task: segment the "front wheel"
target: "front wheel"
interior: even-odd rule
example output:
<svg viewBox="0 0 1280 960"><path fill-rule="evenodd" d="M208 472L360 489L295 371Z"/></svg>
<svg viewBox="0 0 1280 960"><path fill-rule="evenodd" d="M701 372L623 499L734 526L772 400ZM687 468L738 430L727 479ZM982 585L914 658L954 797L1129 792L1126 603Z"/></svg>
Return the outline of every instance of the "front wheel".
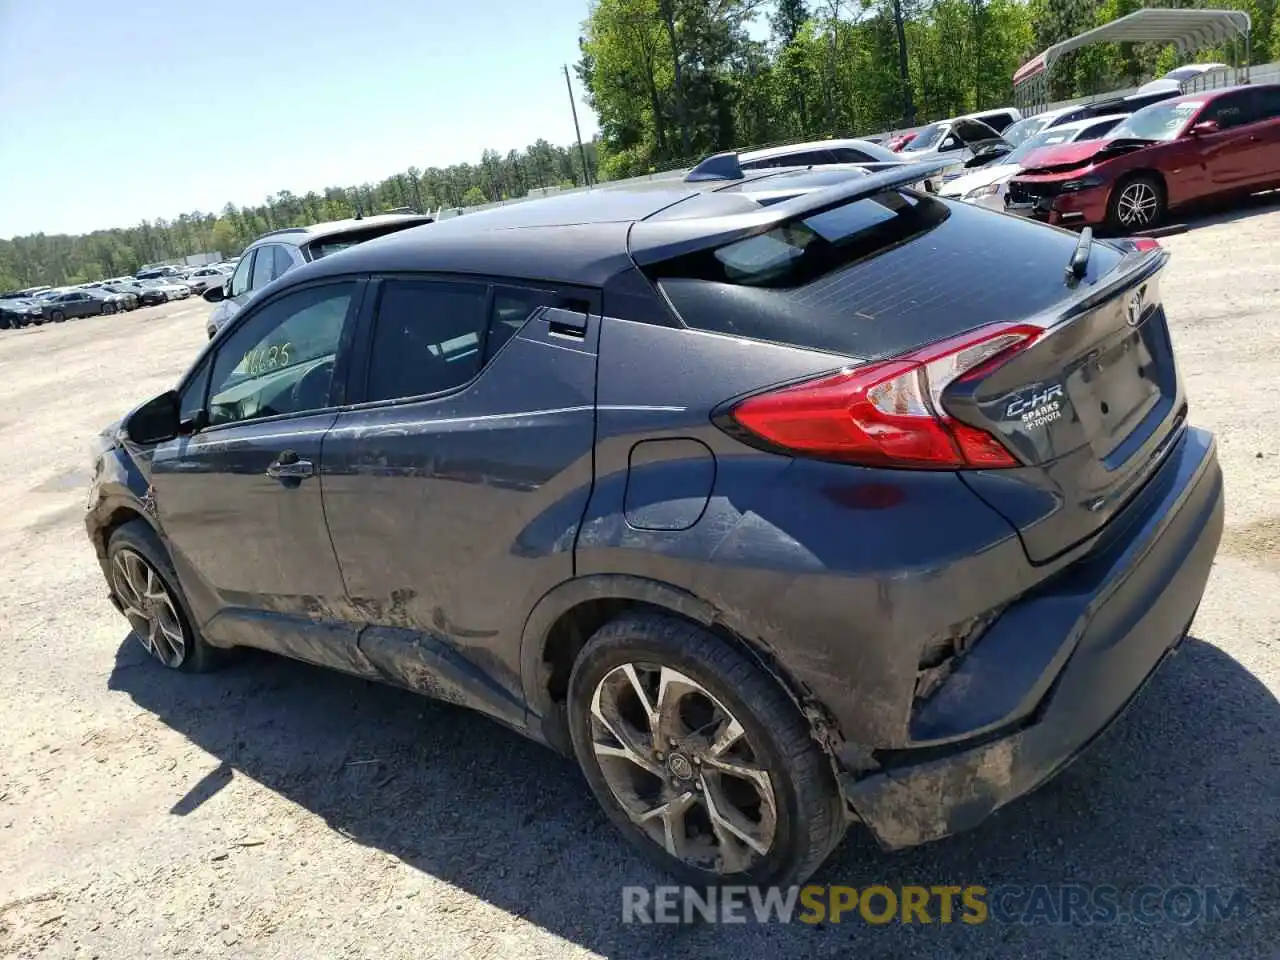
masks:
<svg viewBox="0 0 1280 960"><path fill-rule="evenodd" d="M66 318L64 313L59 310L53 310L50 315L50 319L52 322L59 323L65 321Z"/></svg>
<svg viewBox="0 0 1280 960"><path fill-rule="evenodd" d="M143 520L134 520L115 529L108 542L108 563L111 589L139 642L152 657L168 668L188 672L203 672L219 664L222 651L207 646L193 626L188 607L172 565L164 548L154 530Z"/></svg>
<svg viewBox="0 0 1280 960"><path fill-rule="evenodd" d="M1164 216L1166 199L1163 184L1153 177L1146 175L1138 175L1121 182L1113 189L1109 204L1108 218L1112 227L1118 230L1131 233L1148 229L1158 225Z"/></svg>
<svg viewBox="0 0 1280 960"><path fill-rule="evenodd" d="M696 625L670 615L628 614L601 627L584 648L570 677L568 709L574 752L592 790L612 821L648 859L690 885L733 883L791 885L805 881L841 841L847 821L830 762L811 736L807 723L783 689L743 651Z"/></svg>

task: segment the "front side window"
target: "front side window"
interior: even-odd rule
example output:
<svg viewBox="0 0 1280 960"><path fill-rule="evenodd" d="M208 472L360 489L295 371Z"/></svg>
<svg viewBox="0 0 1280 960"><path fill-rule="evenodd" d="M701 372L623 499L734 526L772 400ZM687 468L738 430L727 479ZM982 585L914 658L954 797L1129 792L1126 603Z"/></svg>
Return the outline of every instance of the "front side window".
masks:
<svg viewBox="0 0 1280 960"><path fill-rule="evenodd" d="M204 410L205 398L211 367L210 361L206 361L201 365L200 369L190 377L180 391L179 400L180 420L187 421L194 419L200 411Z"/></svg>
<svg viewBox="0 0 1280 960"><path fill-rule="evenodd" d="M251 267L254 257L254 251L248 251L241 259L231 279L230 294L232 298L245 294L250 288L249 284Z"/></svg>
<svg viewBox="0 0 1280 960"><path fill-rule="evenodd" d="M354 282L341 282L302 289L271 301L233 331L219 348L212 367L207 417L211 425L317 410L328 406L338 348L357 286Z"/></svg>
<svg viewBox="0 0 1280 960"><path fill-rule="evenodd" d="M1252 91L1246 90L1230 94L1218 98L1209 104L1196 121L1214 120L1222 130L1252 122L1256 119Z"/></svg>
<svg viewBox="0 0 1280 960"><path fill-rule="evenodd" d="M374 401L428 395L457 388L472 379L481 369L487 323L488 286L480 284L390 279L382 284L372 341L365 400Z"/></svg>

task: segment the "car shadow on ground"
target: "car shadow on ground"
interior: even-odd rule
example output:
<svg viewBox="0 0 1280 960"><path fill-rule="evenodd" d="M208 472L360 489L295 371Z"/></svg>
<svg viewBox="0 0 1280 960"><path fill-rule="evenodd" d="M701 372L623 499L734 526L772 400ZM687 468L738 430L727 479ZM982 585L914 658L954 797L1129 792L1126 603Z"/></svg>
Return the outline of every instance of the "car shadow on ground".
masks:
<svg viewBox="0 0 1280 960"><path fill-rule="evenodd" d="M1245 915L1221 922L1096 925L1037 923L938 924L871 926L857 918L841 924L637 926L621 923L622 886L668 883L642 863L598 811L574 764L474 713L299 663L251 653L221 672L190 677L163 670L130 638L121 646L109 683L223 763L175 804L170 813L187 816L235 775L246 775L320 816L334 828L574 943L606 956L1055 956L1262 956L1274 948L1280 923L1280 823L1276 771L1280 769L1280 704L1243 666L1210 644L1190 637L1111 732L1047 786L1011 805L972 832L910 851L886 855L855 828L814 881L852 886L1106 884L1125 892L1144 885L1222 885L1247 891Z"/></svg>
<svg viewBox="0 0 1280 960"><path fill-rule="evenodd" d="M1181 234L1212 226L1228 224L1254 216L1280 209L1280 190L1273 190L1244 197L1192 205L1171 215L1167 222L1156 228L1143 232L1143 236L1159 237ZM1111 235L1104 229L1099 235Z"/></svg>

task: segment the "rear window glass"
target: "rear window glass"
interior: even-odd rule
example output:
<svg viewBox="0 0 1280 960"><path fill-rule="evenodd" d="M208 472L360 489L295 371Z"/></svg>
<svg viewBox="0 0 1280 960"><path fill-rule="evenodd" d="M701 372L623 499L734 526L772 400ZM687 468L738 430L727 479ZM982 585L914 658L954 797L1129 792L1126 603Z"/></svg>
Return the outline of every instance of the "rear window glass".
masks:
<svg viewBox="0 0 1280 960"><path fill-rule="evenodd" d="M800 286L830 272L880 252L936 225L949 215L948 207L936 201L892 190L873 197L841 205L713 250L700 252L662 265L661 270L665 277L684 277L749 286L784 288Z"/></svg>
<svg viewBox="0 0 1280 960"><path fill-rule="evenodd" d="M890 190L778 224L758 234L645 266L686 327L735 337L767 341L866 359L892 354L987 323L1024 319L1050 307L1069 293L1062 274L1077 244L1074 236L1015 218L995 218L987 211L907 191ZM1099 241L1093 247L1088 276L1091 280L1110 270L1120 258L1120 252Z"/></svg>

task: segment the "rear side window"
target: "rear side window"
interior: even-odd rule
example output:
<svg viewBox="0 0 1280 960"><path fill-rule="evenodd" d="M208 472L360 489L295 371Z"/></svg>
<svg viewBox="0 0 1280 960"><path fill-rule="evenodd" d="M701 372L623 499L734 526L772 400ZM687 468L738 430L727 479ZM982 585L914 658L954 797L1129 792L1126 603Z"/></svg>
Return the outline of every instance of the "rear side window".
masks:
<svg viewBox="0 0 1280 960"><path fill-rule="evenodd" d="M829 164L833 162L832 154L824 150L817 150L783 155L755 161L751 161L741 164L743 169L765 169L821 165Z"/></svg>
<svg viewBox="0 0 1280 960"><path fill-rule="evenodd" d="M487 321L488 285L427 281L389 280L383 282L374 326L365 399L372 401L429 395L457 388L472 379L481 370Z"/></svg>
<svg viewBox="0 0 1280 960"><path fill-rule="evenodd" d="M554 292L538 289L424 280L383 280L373 333L365 400L374 401L408 398L442 393L462 386L475 377L528 320L537 308L567 302Z"/></svg>
<svg viewBox="0 0 1280 960"><path fill-rule="evenodd" d="M836 162L847 163L863 163L876 162L875 158L861 151L851 148L846 148L833 149L832 154Z"/></svg>
<svg viewBox="0 0 1280 960"><path fill-rule="evenodd" d="M258 249L254 264L250 289L259 290L276 277L274 262L274 245L266 245Z"/></svg>
<svg viewBox="0 0 1280 960"><path fill-rule="evenodd" d="M537 308L565 303L564 299L549 291L533 289L497 287L494 292L492 315L489 324L485 355L485 364L489 362L509 339L517 333Z"/></svg>
<svg viewBox="0 0 1280 960"><path fill-rule="evenodd" d="M1259 119L1275 119L1280 117L1280 87L1270 86L1254 88L1255 108Z"/></svg>
<svg viewBox="0 0 1280 960"><path fill-rule="evenodd" d="M281 245L276 245L272 248L274 252L274 277L279 277L293 267L293 261L287 249Z"/></svg>

